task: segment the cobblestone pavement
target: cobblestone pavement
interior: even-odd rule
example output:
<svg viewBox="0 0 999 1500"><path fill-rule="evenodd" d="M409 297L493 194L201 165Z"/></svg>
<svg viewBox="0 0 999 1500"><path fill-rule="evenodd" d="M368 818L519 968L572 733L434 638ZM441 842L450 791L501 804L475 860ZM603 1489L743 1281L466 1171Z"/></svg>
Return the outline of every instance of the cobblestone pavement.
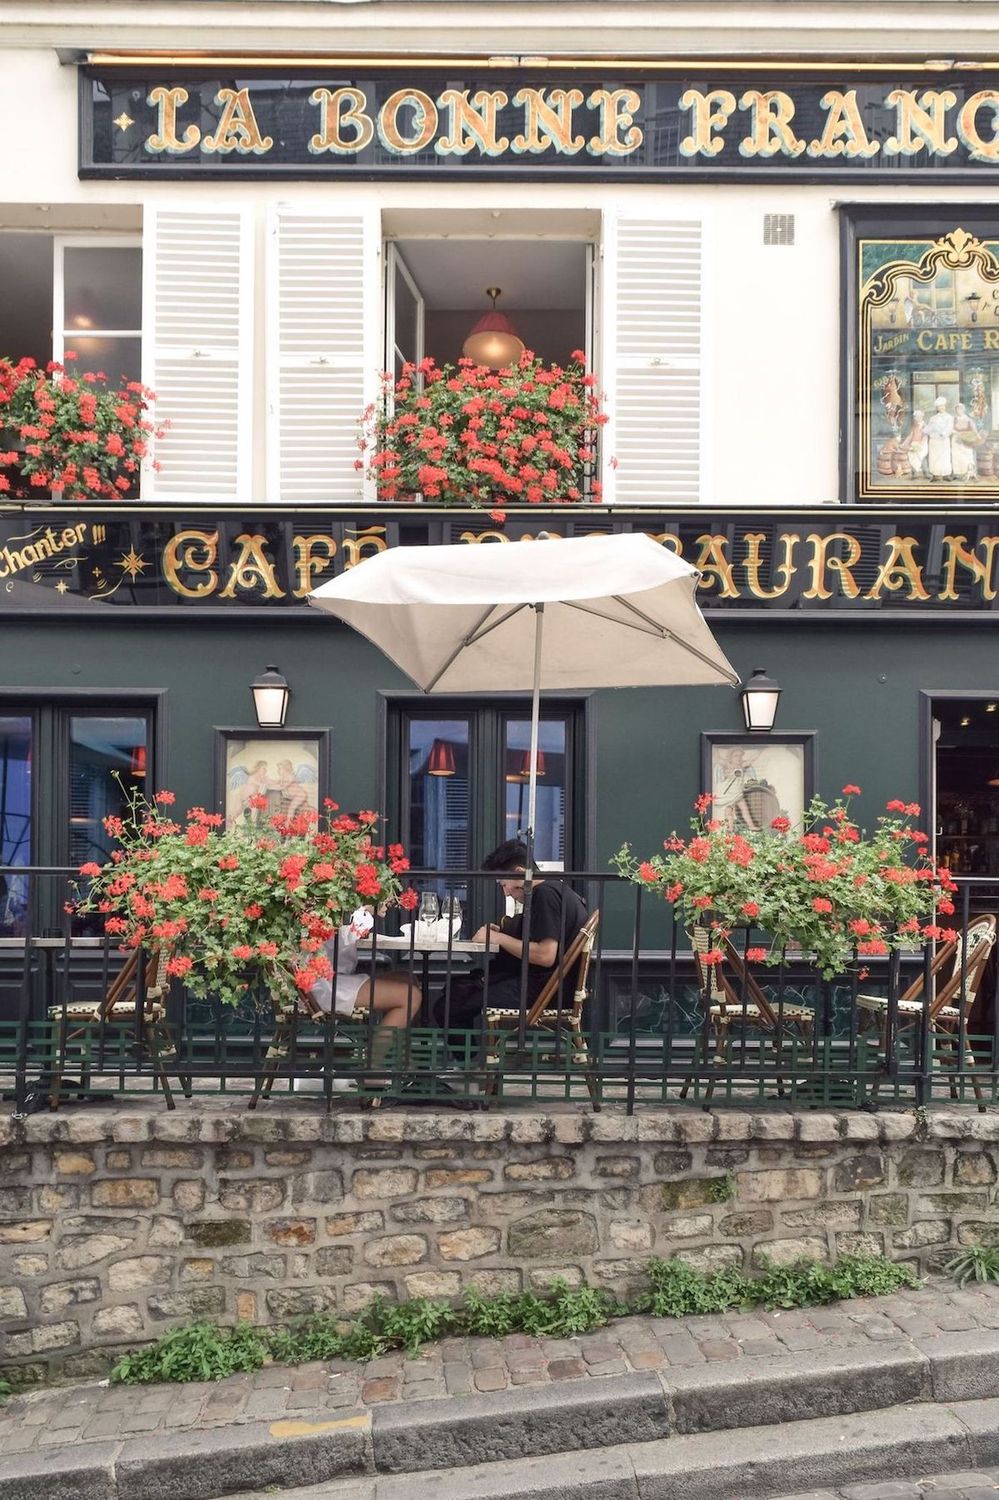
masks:
<svg viewBox="0 0 999 1500"><path fill-rule="evenodd" d="M988 1284L958 1290L951 1281L937 1280L915 1289L876 1299L856 1299L818 1309L743 1313L671 1319L633 1317L613 1322L605 1329L579 1338L553 1339L515 1335L499 1340L458 1338L428 1346L414 1359L395 1351L364 1364L325 1362L294 1367L276 1366L215 1382L180 1385L113 1387L98 1384L49 1388L17 1396L0 1411L0 1456L37 1450L44 1446L285 1418L306 1418L319 1411L346 1416L388 1402L421 1400L717 1362L764 1361L797 1351L837 1349L889 1342L894 1348L942 1333L999 1328L999 1286ZM896 1500L896 1491L864 1491L865 1500ZM897 1492L898 1500L921 1493L912 1487ZM861 1490L853 1489L849 1500L859 1500Z"/></svg>
<svg viewBox="0 0 999 1500"><path fill-rule="evenodd" d="M942 1500L995 1500L999 1490L999 1468L985 1471L951 1473L906 1481L896 1480L847 1486L843 1489L815 1491L780 1498L782 1500L923 1500L937 1496Z"/></svg>

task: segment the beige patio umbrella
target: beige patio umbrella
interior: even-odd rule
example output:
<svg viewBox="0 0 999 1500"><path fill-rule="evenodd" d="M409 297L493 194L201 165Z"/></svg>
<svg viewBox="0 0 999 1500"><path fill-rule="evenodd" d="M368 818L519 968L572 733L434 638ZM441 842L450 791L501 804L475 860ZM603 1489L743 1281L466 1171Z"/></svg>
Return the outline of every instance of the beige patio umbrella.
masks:
<svg viewBox="0 0 999 1500"><path fill-rule="evenodd" d="M713 637L696 604L697 569L645 534L624 533L568 539L551 538L496 544L397 547L370 557L310 593L309 603L339 617L375 644L427 693L531 691L532 703L527 843L533 851L540 691L558 689L674 685L739 685L739 678Z"/></svg>

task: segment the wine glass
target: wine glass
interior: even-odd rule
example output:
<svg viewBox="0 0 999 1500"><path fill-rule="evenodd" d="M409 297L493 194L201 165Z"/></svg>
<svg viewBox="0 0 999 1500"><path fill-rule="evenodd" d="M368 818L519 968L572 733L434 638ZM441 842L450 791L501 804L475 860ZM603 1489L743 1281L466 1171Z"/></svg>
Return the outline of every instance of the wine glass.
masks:
<svg viewBox="0 0 999 1500"><path fill-rule="evenodd" d="M437 894L431 891L426 891L421 896L418 913L418 921L427 931L435 925L440 913L440 906Z"/></svg>
<svg viewBox="0 0 999 1500"><path fill-rule="evenodd" d="M460 900L455 896L451 895L444 898L442 905L442 914L448 921L452 935L456 937L460 932L462 916L462 910Z"/></svg>

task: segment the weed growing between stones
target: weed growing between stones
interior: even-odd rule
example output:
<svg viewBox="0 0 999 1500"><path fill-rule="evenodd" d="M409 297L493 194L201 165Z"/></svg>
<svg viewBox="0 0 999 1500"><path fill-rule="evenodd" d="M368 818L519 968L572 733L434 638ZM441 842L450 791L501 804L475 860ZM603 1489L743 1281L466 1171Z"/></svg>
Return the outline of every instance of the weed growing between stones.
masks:
<svg viewBox="0 0 999 1500"><path fill-rule="evenodd" d="M11 1394L12 1390L11 1385L6 1380L0 1379L0 1406L2 1406Z"/></svg>
<svg viewBox="0 0 999 1500"><path fill-rule="evenodd" d="M680 1260L651 1259L647 1267L650 1288L628 1304L589 1286L574 1288L555 1278L546 1294L530 1292L484 1297L469 1289L459 1306L420 1297L393 1305L379 1298L349 1323L321 1313L272 1330L239 1324L232 1328L201 1322L173 1329L152 1346L123 1356L110 1375L115 1383L185 1382L219 1379L231 1374L254 1370L271 1361L290 1364L331 1359L365 1361L399 1347L414 1356L424 1344L445 1336L501 1337L514 1333L560 1338L587 1333L615 1318L641 1313L670 1318L759 1306L773 1309L812 1306L860 1295L878 1295L919 1284L912 1270L879 1257L844 1256L831 1266L806 1262L786 1267L768 1266L761 1277L751 1279L732 1269L705 1275Z"/></svg>
<svg viewBox="0 0 999 1500"><path fill-rule="evenodd" d="M981 1282L999 1282L999 1241L990 1240L983 1243L970 1245L963 1249L951 1260L947 1263L945 1269L962 1287L970 1280Z"/></svg>

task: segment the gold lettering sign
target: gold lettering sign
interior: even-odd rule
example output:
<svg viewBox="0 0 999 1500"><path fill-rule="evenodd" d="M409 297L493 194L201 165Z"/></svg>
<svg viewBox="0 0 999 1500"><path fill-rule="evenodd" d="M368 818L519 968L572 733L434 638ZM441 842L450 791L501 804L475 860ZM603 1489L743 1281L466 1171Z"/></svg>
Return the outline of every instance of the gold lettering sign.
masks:
<svg viewBox="0 0 999 1500"><path fill-rule="evenodd" d="M427 149L437 133L439 118L436 104L427 94L417 89L402 89L393 93L386 102L378 116L378 133L383 145L394 154L411 154ZM406 105L413 109L412 133L407 136L403 135L399 119L400 112Z"/></svg>
<svg viewBox="0 0 999 1500"><path fill-rule="evenodd" d="M237 589L256 591L265 599L285 598L285 592L278 583L273 564L266 551L267 537L242 533L234 539L234 547L239 549L230 567L228 579L219 594L220 598L235 598Z"/></svg>
<svg viewBox="0 0 999 1500"><path fill-rule="evenodd" d="M157 86L150 91L147 102L158 110L158 122L156 131L145 141L145 150L151 154L160 153L179 154L192 149L199 143L201 136L200 128L192 123L187 125L182 137L177 136L177 109L189 100L189 92L182 87Z"/></svg>
<svg viewBox="0 0 999 1500"><path fill-rule="evenodd" d="M714 132L723 132L736 106L735 96L727 90L714 90L706 94L690 89L683 94L679 102L681 109L692 110L692 133L681 141L679 149L682 155L690 157L700 155L711 157L722 151L725 143L722 134Z"/></svg>
<svg viewBox="0 0 999 1500"><path fill-rule="evenodd" d="M262 137L254 113L247 88L239 89L221 88L216 96L216 102L224 107L215 135L203 137L200 150L210 154L236 152L243 154L264 154L270 150L273 144L272 137Z"/></svg>
<svg viewBox="0 0 999 1500"><path fill-rule="evenodd" d="M497 137L497 111L509 103L508 95L500 90L491 91L481 90L470 98L468 90L447 89L438 97L438 107L450 113L450 124L434 146L439 155L466 155L476 148L484 154L493 157L501 155L510 143L506 136Z"/></svg>
<svg viewBox="0 0 999 1500"><path fill-rule="evenodd" d="M845 92L829 91L820 100L821 107L828 112L822 137L809 143L807 150L809 156L830 158L845 155L849 158L865 158L873 156L880 150L879 142L868 139L860 113L855 89Z"/></svg>
<svg viewBox="0 0 999 1500"><path fill-rule="evenodd" d="M750 134L741 141L739 149L742 157L771 157L778 153L791 157L798 157L805 149L805 142L798 139L791 128L796 106L790 96L780 91L759 92L747 91L739 101L739 109L752 111Z"/></svg>
<svg viewBox="0 0 999 1500"><path fill-rule="evenodd" d="M925 90L918 101L911 90L895 89L886 96L886 104L895 105L897 110L896 133L885 142L884 151L886 155L914 156L924 150L933 155L945 156L957 149L957 139L946 134L946 111L956 104L956 95L950 90L939 91Z"/></svg>
<svg viewBox="0 0 999 1500"><path fill-rule="evenodd" d="M170 587L180 596L193 599L204 598L214 593L218 583L218 576L212 567L217 557L219 534L218 530L210 532L191 529L176 533L165 545L162 558L163 573ZM185 583L180 576L181 571L205 574L204 578L192 586Z"/></svg>
<svg viewBox="0 0 999 1500"><path fill-rule="evenodd" d="M366 113L367 97L360 88L344 87L332 91L325 88L317 88L310 94L310 101L322 108L322 125L309 141L309 151L314 154L328 151L343 155L355 154L371 143L374 133L373 123ZM343 134L344 126L352 133L346 139Z"/></svg>
<svg viewBox="0 0 999 1500"><path fill-rule="evenodd" d="M541 154L553 146L561 154L574 155L586 145L585 136L572 134L572 114L583 103L584 95L580 89L551 89L546 100L544 89L523 88L514 95L513 103L525 107L525 131L512 140L512 149L519 153L527 152Z"/></svg>

